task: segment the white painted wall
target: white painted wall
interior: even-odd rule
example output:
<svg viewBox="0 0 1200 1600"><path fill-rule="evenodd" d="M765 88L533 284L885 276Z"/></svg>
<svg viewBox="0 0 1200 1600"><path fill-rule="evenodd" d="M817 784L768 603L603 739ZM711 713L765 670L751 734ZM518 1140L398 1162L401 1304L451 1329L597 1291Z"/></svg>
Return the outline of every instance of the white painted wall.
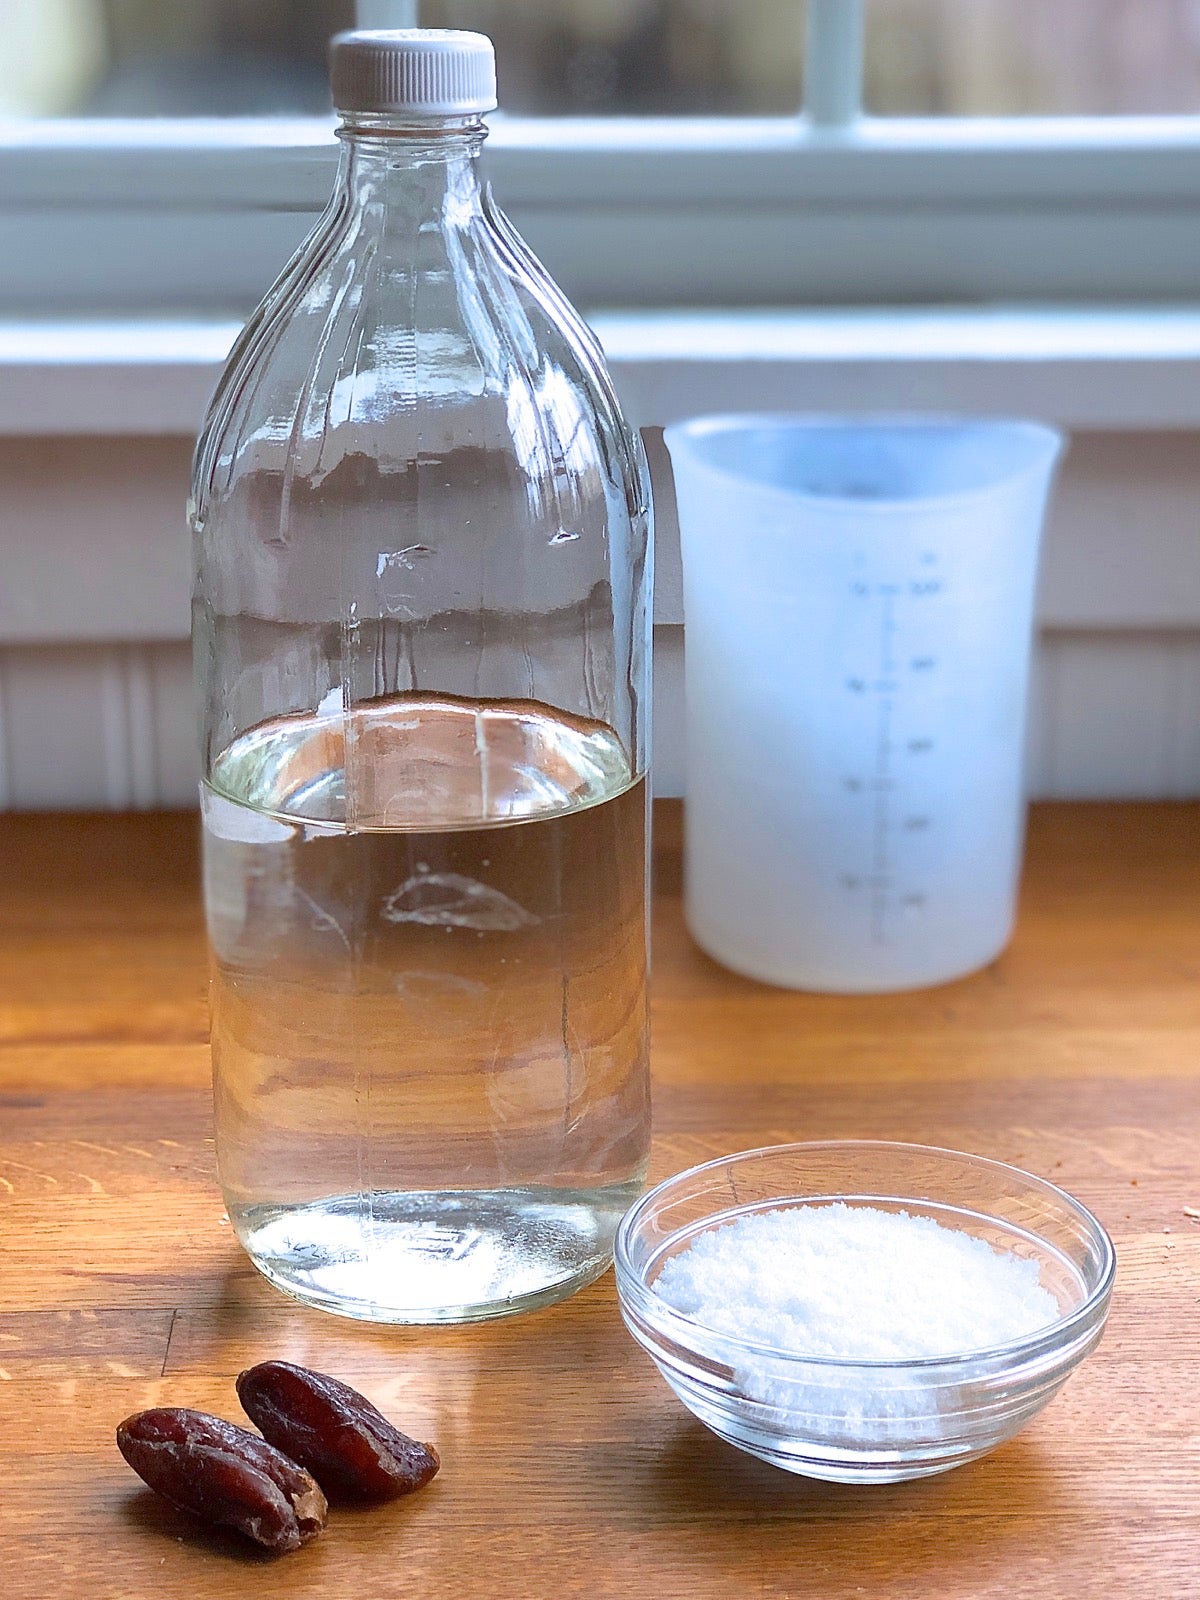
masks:
<svg viewBox="0 0 1200 1600"><path fill-rule="evenodd" d="M184 515L191 451L190 439L0 438L0 645L184 639L189 627L190 557ZM1039 618L1043 629L1200 632L1200 435L1181 432L1082 433L1072 438L1051 508L1044 550ZM657 507L656 620L666 625L683 623L682 590L670 465L658 430L646 430Z"/></svg>
<svg viewBox="0 0 1200 1600"><path fill-rule="evenodd" d="M191 445L185 438L0 438L0 808L170 807L193 804L197 774L187 635L189 564L183 509ZM1036 683L1031 722L1031 784L1035 795L1084 798L1200 796L1200 450L1193 432L1083 433L1073 442L1052 511L1044 557ZM655 782L660 795L682 791L682 602L669 461L656 431L647 436L658 504L659 545L656 617Z"/></svg>

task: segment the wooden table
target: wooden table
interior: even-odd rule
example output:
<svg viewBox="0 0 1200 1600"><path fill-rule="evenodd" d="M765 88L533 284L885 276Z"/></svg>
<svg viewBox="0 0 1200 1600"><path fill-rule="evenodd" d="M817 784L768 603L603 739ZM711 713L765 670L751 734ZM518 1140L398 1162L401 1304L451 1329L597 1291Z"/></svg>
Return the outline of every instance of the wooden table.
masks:
<svg viewBox="0 0 1200 1600"><path fill-rule="evenodd" d="M998 1156L1055 1179L1095 1208L1115 1236L1121 1265L1109 1330L1099 1351L1025 1434L977 1465L908 1486L851 1489L795 1479L733 1451L692 1422L623 1331L610 1276L560 1307L471 1329L375 1331L300 1308L258 1280L231 1237L214 1182L207 1076L205 977L192 817L0 820L0 1565L5 1597L246 1596L725 1597L1092 1599L1200 1595L1200 1224L1184 1208L1200 1206L1200 806L1042 807L1035 812L1019 938L999 964L964 983L898 998L839 999L778 992L724 973L689 946L679 914L678 814L666 811L660 833L655 971L656 1178L709 1155L776 1139L854 1135L931 1141ZM140 1489L112 1445L116 1420L148 1404L192 1404L237 1417L232 1375L271 1355L330 1369L358 1384L410 1431L441 1446L445 1469L429 1490L390 1508L337 1515L319 1542L280 1562L245 1554L231 1536L199 1533Z"/></svg>

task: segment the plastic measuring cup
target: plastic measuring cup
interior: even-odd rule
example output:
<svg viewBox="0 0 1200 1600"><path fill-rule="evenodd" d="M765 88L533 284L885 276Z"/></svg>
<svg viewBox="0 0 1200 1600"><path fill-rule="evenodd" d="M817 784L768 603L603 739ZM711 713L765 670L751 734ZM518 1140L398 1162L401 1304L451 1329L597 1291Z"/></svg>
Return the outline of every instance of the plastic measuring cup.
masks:
<svg viewBox="0 0 1200 1600"><path fill-rule="evenodd" d="M1024 828L1023 756L1037 558L1046 499L1063 436L1039 423L965 419L732 415L694 419L665 430L675 474L683 555L687 702L686 912L691 933L704 950L732 969L783 986L842 992L886 991L945 982L990 962L1011 934Z"/></svg>

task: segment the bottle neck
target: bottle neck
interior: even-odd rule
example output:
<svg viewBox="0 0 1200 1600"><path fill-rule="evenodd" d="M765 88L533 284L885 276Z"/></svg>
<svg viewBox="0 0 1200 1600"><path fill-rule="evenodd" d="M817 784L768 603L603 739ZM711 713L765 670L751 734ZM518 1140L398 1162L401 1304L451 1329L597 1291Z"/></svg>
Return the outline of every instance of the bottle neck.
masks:
<svg viewBox="0 0 1200 1600"><path fill-rule="evenodd" d="M357 113L346 116L336 132L342 144L338 183L344 195L358 206L387 203L391 196L411 207L414 176L419 184L421 209L427 216L448 209L477 211L481 202L478 160L488 129L478 117L409 118L370 116Z"/></svg>

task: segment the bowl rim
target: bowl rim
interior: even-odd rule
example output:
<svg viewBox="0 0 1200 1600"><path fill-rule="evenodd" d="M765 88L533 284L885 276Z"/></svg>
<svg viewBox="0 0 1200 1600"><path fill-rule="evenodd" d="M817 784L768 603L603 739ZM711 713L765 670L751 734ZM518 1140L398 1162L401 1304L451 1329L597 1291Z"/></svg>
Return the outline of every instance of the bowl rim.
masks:
<svg viewBox="0 0 1200 1600"><path fill-rule="evenodd" d="M1104 1321L1116 1274L1116 1252L1111 1237L1092 1211L1064 1188L1010 1163L948 1147L904 1141L861 1139L828 1139L759 1146L716 1157L664 1178L636 1201L622 1217L614 1241L614 1273L620 1302L629 1302L644 1314L649 1312L655 1333L670 1334L683 1349L697 1350L694 1334L773 1361L840 1372L959 1371L999 1360L1016 1362L1040 1356L1069 1344L1076 1334ZM671 1186L744 1159L771 1157L822 1150L878 1152L887 1151L951 1158L1013 1176L1044 1191L1078 1219L1096 1247L1101 1261L1098 1282L1078 1307L1043 1327L1005 1343L944 1355L881 1359L821 1356L790 1350L715 1329L675 1309L652 1289L633 1266L629 1255L632 1233L658 1197Z"/></svg>

